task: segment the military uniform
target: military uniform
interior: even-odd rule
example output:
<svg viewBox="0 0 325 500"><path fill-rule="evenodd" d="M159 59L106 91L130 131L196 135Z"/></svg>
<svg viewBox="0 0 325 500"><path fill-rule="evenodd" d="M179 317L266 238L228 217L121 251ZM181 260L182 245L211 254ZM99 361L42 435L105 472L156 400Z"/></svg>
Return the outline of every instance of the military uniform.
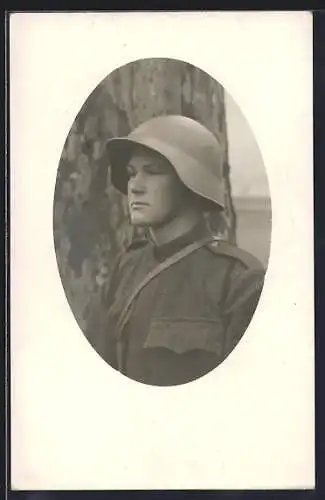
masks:
<svg viewBox="0 0 325 500"><path fill-rule="evenodd" d="M114 367L130 378L151 385L174 385L186 383L209 372L225 359L243 335L255 310L263 286L264 271L258 260L249 254L224 242L213 242L204 226L198 225L190 232L158 248L149 242L132 245L124 255L119 259L106 300L108 315L106 335L102 356ZM130 297L143 278L159 266L195 242L203 241L204 243L157 274L143 286L130 305L121 324L121 316Z"/></svg>
<svg viewBox="0 0 325 500"><path fill-rule="evenodd" d="M253 315L263 286L264 270L258 260L251 255L225 242L216 240L204 223L200 222L192 230L161 246L157 246L149 241L133 245L118 259L105 302L108 315L105 327L105 335L101 335L96 349L111 365L129 378L151 385L176 385L189 382L209 372L224 360L242 337ZM167 115L153 118L141 124L127 136L110 139L106 144L111 170L111 182L121 193L128 194L129 180L126 166L132 156L135 146L144 147L163 156L174 168L180 181L193 193L219 211L225 209L223 174L224 157L223 150L216 137L200 123L187 117L176 115Z"/></svg>

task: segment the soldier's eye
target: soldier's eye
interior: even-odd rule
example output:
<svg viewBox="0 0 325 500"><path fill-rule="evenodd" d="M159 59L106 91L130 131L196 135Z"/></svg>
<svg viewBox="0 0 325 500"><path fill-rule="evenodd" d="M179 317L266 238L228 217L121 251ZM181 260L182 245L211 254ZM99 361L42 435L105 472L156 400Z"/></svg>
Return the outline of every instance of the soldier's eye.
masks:
<svg viewBox="0 0 325 500"><path fill-rule="evenodd" d="M155 175L165 174L166 172L166 170L163 165L157 164L151 164L146 167L146 172L150 174Z"/></svg>

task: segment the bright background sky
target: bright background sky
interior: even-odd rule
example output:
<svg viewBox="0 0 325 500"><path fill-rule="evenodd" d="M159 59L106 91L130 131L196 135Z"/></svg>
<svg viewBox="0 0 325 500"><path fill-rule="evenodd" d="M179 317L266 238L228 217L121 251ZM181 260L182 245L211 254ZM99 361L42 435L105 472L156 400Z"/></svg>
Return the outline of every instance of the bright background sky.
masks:
<svg viewBox="0 0 325 500"><path fill-rule="evenodd" d="M229 162L231 169L231 179L233 196L244 197L250 197L254 196L259 197L269 196L268 182L266 172L261 154L249 124L238 106L230 95L226 92L225 98L228 135Z"/></svg>

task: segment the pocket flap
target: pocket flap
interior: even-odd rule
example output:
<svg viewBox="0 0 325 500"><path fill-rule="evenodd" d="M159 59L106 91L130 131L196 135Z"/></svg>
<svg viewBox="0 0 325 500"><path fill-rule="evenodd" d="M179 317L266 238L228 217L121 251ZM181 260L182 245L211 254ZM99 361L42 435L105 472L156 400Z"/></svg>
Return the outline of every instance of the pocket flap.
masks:
<svg viewBox="0 0 325 500"><path fill-rule="evenodd" d="M206 319L184 320L159 319L151 322L149 334L144 345L145 348L155 348L162 347L173 351L178 354L182 354L194 350L203 350L213 352L221 356L223 347L224 329L221 320L210 320Z"/></svg>

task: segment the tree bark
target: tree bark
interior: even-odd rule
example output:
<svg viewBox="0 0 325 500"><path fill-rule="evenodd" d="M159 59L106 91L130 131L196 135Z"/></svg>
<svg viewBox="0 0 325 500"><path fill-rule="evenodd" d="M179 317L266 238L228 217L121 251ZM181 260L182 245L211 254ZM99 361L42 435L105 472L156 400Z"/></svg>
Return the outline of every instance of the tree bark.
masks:
<svg viewBox="0 0 325 500"><path fill-rule="evenodd" d="M139 237L139 230L131 227L128 222L126 199L114 189L110 182L105 146L106 139L127 134L139 124L154 116L170 114L180 114L198 120L218 137L224 151L225 162L223 175L226 198L225 218L226 222L225 237L234 242L236 231L236 219L232 203L227 156L228 151L223 88L206 73L187 63L166 59L149 59L135 62L118 69L102 81L85 102L70 131L63 149L58 172L54 203L54 238L59 271L70 306L80 326L89 338L100 328L102 305L102 290L109 280L114 260L118 252L124 248L135 235Z"/></svg>

